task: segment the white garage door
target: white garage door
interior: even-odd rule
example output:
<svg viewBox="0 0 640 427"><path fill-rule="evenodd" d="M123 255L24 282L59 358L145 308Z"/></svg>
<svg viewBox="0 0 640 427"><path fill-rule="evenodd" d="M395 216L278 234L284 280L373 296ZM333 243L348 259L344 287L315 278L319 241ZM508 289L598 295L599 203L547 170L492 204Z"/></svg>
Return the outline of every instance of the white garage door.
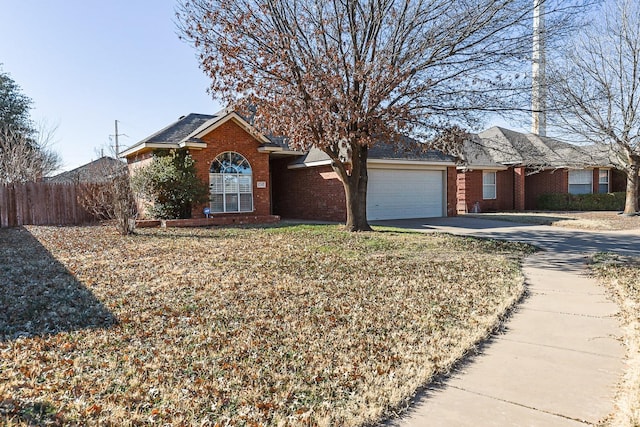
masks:
<svg viewBox="0 0 640 427"><path fill-rule="evenodd" d="M368 174L367 217L372 220L435 217L443 217L443 201L444 197L443 176L443 171L418 170L369 169Z"/></svg>

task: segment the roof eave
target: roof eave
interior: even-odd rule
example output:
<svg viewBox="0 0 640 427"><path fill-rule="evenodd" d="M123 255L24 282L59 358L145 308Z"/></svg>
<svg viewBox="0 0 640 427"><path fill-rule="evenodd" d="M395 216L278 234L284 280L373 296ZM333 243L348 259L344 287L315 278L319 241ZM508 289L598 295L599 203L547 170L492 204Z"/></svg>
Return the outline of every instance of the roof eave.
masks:
<svg viewBox="0 0 640 427"><path fill-rule="evenodd" d="M225 114L220 117L216 113L215 117L197 129L187 137L187 139L194 138L201 138L230 120L232 120L261 143L270 144L271 142L267 137L258 131L249 123L236 113L224 111Z"/></svg>
<svg viewBox="0 0 640 427"><path fill-rule="evenodd" d="M448 160L426 160L398 159L384 159L368 158L368 164L377 165L387 165L394 166L392 165L413 166L431 166L450 167L457 166L455 162Z"/></svg>
<svg viewBox="0 0 640 427"><path fill-rule="evenodd" d="M468 164L464 165L457 165L457 170L463 171L484 170L490 170L501 171L508 170L508 166L502 165L489 165L477 164L469 165L471 164Z"/></svg>
<svg viewBox="0 0 640 427"><path fill-rule="evenodd" d="M135 154L139 154L156 149L174 149L181 148L179 143L163 143L143 142L145 143L138 144L130 148L119 153L118 158L126 158L131 156Z"/></svg>
<svg viewBox="0 0 640 427"><path fill-rule="evenodd" d="M262 146L258 147L257 151L261 153L264 153L281 152L285 150L281 147L269 146Z"/></svg>
<svg viewBox="0 0 640 427"><path fill-rule="evenodd" d="M179 143L179 148L187 148L199 150L207 148L207 143L203 142L193 141L183 141Z"/></svg>
<svg viewBox="0 0 640 427"><path fill-rule="evenodd" d="M323 160L311 162L292 164L293 165L288 165L287 169L300 169L312 167L331 165L332 164L332 160L330 159L326 159L328 160Z"/></svg>

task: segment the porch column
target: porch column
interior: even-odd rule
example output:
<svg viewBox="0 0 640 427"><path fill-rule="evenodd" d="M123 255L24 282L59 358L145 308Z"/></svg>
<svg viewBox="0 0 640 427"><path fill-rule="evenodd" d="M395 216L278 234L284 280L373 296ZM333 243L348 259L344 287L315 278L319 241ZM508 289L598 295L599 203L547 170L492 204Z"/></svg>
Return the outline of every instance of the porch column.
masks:
<svg viewBox="0 0 640 427"><path fill-rule="evenodd" d="M514 211L525 211L525 167L515 167L514 170Z"/></svg>

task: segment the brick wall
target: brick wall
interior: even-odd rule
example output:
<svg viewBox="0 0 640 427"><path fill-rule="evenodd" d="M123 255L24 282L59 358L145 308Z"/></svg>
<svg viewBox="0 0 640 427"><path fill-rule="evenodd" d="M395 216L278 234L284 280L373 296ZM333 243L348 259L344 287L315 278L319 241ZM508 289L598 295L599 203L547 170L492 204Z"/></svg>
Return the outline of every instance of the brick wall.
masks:
<svg viewBox="0 0 640 427"><path fill-rule="evenodd" d="M616 169L612 169L610 172L610 192L622 192L626 191L627 182L627 178L625 173Z"/></svg>
<svg viewBox="0 0 640 427"><path fill-rule="evenodd" d="M525 208L528 210L535 210L537 207L537 199L540 195L550 193L568 193L568 172L566 169L547 171L542 171L525 177L525 192L526 196L525 201Z"/></svg>
<svg viewBox="0 0 640 427"><path fill-rule="evenodd" d="M481 212L490 212L510 210L514 210L514 184L513 169L496 172L496 199L483 199L483 170L476 170L464 172L458 172L457 177L457 209L459 213L465 212L465 205L467 212L472 212L473 207L477 202Z"/></svg>
<svg viewBox="0 0 640 427"><path fill-rule="evenodd" d="M599 169L595 167L592 171L592 193L597 194L599 193Z"/></svg>
<svg viewBox="0 0 640 427"><path fill-rule="evenodd" d="M330 166L323 166L300 169L287 169L290 158L272 160L273 204L273 213L284 218L306 219L344 222L346 218L346 204L343 185ZM447 215L456 216L456 167L448 167L447 172Z"/></svg>
<svg viewBox="0 0 640 427"><path fill-rule="evenodd" d="M517 211L521 211L525 210L526 200L526 193L525 189L526 177L526 169L523 167L514 167L513 170L513 210Z"/></svg>
<svg viewBox="0 0 640 427"><path fill-rule="evenodd" d="M457 215L457 211L456 207L457 203L457 170L455 166L447 168L446 178L447 180L446 186L447 196L447 204L446 215L450 217Z"/></svg>
<svg viewBox="0 0 640 427"><path fill-rule="evenodd" d="M209 171L212 161L220 154L227 151L234 151L244 156L251 165L253 177L253 203L254 207L253 214L259 216L271 215L271 202L270 198L271 186L269 174L269 153L258 153L259 142L231 119L201 139L207 143L207 148L202 150L189 150L196 162L197 176L208 185L209 181ZM203 208L209 204L203 204L193 208L192 214L195 219L204 217ZM258 180L266 183L266 188L257 188ZM217 216L245 214L247 213L228 213L226 214L213 214Z"/></svg>
<svg viewBox="0 0 640 427"><path fill-rule="evenodd" d="M290 158L272 160L273 214L278 215L283 218L305 219L344 222L346 218L346 207L343 184L330 166L323 166L299 169L288 169L287 165L291 162Z"/></svg>

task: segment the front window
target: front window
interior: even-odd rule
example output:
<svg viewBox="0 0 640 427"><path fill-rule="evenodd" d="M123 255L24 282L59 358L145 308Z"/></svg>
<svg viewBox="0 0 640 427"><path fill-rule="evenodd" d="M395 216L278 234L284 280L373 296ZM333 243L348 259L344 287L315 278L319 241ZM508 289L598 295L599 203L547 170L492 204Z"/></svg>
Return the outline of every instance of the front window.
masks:
<svg viewBox="0 0 640 427"><path fill-rule="evenodd" d="M252 169L247 159L238 153L232 152L226 152L217 156L211 165L209 177L210 177L210 183L211 211L215 213L234 212L249 212L253 211L252 183Z"/></svg>
<svg viewBox="0 0 640 427"><path fill-rule="evenodd" d="M483 199L487 200L488 199L496 199L496 171L488 172L483 171Z"/></svg>
<svg viewBox="0 0 640 427"><path fill-rule="evenodd" d="M607 169L600 169L599 172L599 183L598 192L601 193L609 193L609 181L610 171Z"/></svg>
<svg viewBox="0 0 640 427"><path fill-rule="evenodd" d="M593 174L592 170L569 170L569 182L568 189L570 194L588 194L592 193L593 187L592 181L593 179Z"/></svg>

